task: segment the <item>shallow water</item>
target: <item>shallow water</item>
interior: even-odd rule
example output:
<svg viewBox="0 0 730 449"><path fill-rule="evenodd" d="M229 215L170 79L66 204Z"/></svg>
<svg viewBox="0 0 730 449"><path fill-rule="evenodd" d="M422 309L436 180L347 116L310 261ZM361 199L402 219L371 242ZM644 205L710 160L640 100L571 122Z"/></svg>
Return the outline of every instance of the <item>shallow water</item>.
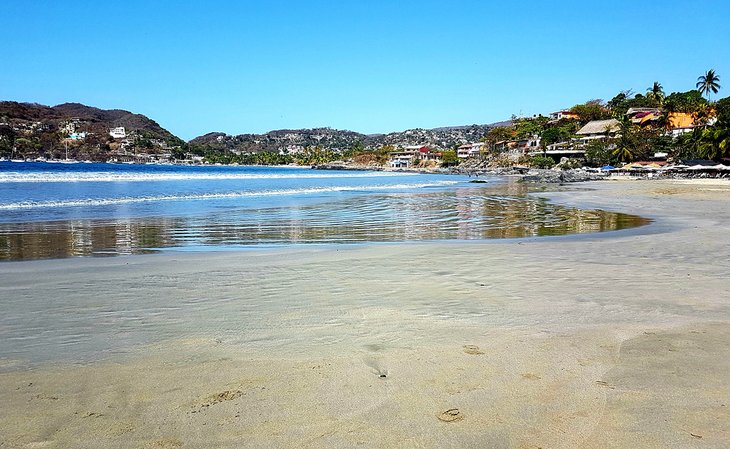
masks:
<svg viewBox="0 0 730 449"><path fill-rule="evenodd" d="M526 186L494 178L483 184L470 183L468 177L378 172L335 172L295 168L138 166L101 164L22 164L2 163L0 167L0 261L148 253L168 248L195 250L278 244L386 242L435 240L508 238L610 231L643 225L649 221L637 216L602 211L573 209L552 204L543 199L529 195Z"/></svg>

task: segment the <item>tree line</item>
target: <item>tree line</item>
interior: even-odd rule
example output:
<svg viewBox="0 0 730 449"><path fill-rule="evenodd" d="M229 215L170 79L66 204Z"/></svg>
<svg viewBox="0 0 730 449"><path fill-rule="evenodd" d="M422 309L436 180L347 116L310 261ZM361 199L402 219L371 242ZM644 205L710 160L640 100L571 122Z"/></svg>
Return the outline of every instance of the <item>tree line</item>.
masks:
<svg viewBox="0 0 730 449"><path fill-rule="evenodd" d="M709 70L698 78L694 89L683 92L676 92L666 95L660 82L654 82L644 94L631 91L621 91L607 102L599 99L576 105L569 109L570 117L555 121L543 116L527 118L513 118L512 126L492 128L483 139L488 156L496 157L505 149L497 145L498 142L539 137L541 148L544 152L549 145L564 143L568 146L576 146L577 131L586 124L594 120L617 119L619 128L613 133L606 132L606 138L592 140L585 145L585 157L588 164L597 166L648 159L656 153L665 153L677 160L700 159L722 160L730 157L730 98L724 98L713 102L710 97L720 91L720 78L714 70ZM661 112L657 118L643 125L633 123L626 113L632 108L655 108ZM670 119L678 114L685 114L690 117L694 127L691 132L673 136L668 132L674 127ZM549 165L545 158L536 158L533 163Z"/></svg>

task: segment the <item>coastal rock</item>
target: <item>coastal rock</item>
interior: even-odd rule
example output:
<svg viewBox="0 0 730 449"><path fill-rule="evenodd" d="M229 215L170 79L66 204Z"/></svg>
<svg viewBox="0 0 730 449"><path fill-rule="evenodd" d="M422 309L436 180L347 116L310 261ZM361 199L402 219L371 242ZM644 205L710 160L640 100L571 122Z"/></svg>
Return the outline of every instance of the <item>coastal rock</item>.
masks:
<svg viewBox="0 0 730 449"><path fill-rule="evenodd" d="M568 183L592 181L605 179L606 175L600 173L592 172L583 169L563 170L542 170L532 169L521 180L521 182L534 183Z"/></svg>

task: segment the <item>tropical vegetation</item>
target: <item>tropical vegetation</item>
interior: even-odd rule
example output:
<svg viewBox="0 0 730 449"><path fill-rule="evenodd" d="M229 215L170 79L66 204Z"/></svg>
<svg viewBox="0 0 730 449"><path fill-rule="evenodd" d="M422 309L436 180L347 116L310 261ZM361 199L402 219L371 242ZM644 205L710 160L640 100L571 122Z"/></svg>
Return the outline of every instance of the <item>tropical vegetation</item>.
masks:
<svg viewBox="0 0 730 449"><path fill-rule="evenodd" d="M696 89L666 94L660 81L654 81L643 94L629 90L620 92L606 102L597 98L574 106L568 110L569 117L558 120L549 120L541 115L528 118L514 118L511 125L491 129L483 139L488 157L498 158L509 147L503 142L517 140L532 136L540 139L540 147L546 156L548 147L558 145L562 149L579 149L584 151L585 162L592 166L626 163L641 160L649 160L659 153L675 160L705 159L730 162L730 98L724 98L715 102L711 101L711 95L720 91L719 77L714 70L709 70L697 79ZM611 118L618 120L618 128L615 133L604 138L580 142L576 133L581 127L594 120L603 120ZM549 165L549 160L543 157L533 157L525 161L533 166L542 167ZM650 115L651 120L631 120L637 114ZM682 119L691 125L674 132Z"/></svg>
<svg viewBox="0 0 730 449"><path fill-rule="evenodd" d="M710 97L710 93L717 93L720 88L719 78L713 69L709 70L703 75L699 77L696 86L699 91L703 94L707 95L709 101Z"/></svg>

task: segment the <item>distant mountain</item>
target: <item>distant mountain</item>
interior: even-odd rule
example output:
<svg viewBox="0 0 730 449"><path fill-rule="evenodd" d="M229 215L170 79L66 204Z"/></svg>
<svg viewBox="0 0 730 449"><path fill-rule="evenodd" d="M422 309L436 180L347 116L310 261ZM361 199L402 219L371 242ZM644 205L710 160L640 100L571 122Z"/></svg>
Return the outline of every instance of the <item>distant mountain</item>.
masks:
<svg viewBox="0 0 730 449"><path fill-rule="evenodd" d="M220 151L231 151L238 153L287 150L292 151L314 146L332 150L348 149L360 144L366 148L376 148L388 145L399 147L415 145L426 145L436 149L452 148L454 145L478 141L485 136L490 129L496 126L506 126L512 122L507 121L492 124L445 127L430 129L413 129L385 134L372 134L368 135L352 131L323 128L270 131L264 134L243 134L234 136L219 132L208 133L188 141L190 145L206 147Z"/></svg>
<svg viewBox="0 0 730 449"><path fill-rule="evenodd" d="M146 131L156 138L165 139L176 138L173 134L162 127L156 122L143 115L117 109L105 110L76 103L65 103L51 107L35 103L21 103L10 101L1 101L0 106L0 121L3 122L7 119L24 121L41 122L48 124L58 125L72 119L77 119L88 127L95 128L105 128L124 127L129 131Z"/></svg>
<svg viewBox="0 0 730 449"><path fill-rule="evenodd" d="M313 128L315 129L279 130L271 131L264 134L244 134L233 136L217 132L208 134L192 139L188 144L206 146L213 149L241 153L266 151L293 150L316 146L329 149L338 150L350 148L358 142L364 143L369 136L355 132L343 130L336 130L329 128Z"/></svg>
<svg viewBox="0 0 730 449"><path fill-rule="evenodd" d="M229 135L217 131L197 137L186 143L148 117L119 109L106 110L75 103L66 103L55 106L7 101L0 101L0 156L15 158L65 158L67 150L70 158L98 160L138 161L167 160L171 158L186 159L211 153L233 153L285 152L296 153L311 147L319 147L326 150L338 151L356 148L378 148L389 145L398 148L416 145L424 145L436 149L447 149L464 143L477 142L493 127L507 125L511 122L475 125L443 127L431 129L414 129L384 134L364 134L352 131L327 128L273 130L264 134L251 134ZM126 129L123 136L110 136L110 129L120 127Z"/></svg>
<svg viewBox="0 0 730 449"><path fill-rule="evenodd" d="M34 158L38 157L58 158L69 149L69 156L78 159L106 160L112 155L119 155L124 161L126 155L170 153L173 149L184 146L185 142L146 116L119 109L105 110L76 103L66 103L51 107L35 103L22 103L3 100L0 104L0 156ZM109 133L110 129L122 127L126 130L124 137L113 138Z"/></svg>

